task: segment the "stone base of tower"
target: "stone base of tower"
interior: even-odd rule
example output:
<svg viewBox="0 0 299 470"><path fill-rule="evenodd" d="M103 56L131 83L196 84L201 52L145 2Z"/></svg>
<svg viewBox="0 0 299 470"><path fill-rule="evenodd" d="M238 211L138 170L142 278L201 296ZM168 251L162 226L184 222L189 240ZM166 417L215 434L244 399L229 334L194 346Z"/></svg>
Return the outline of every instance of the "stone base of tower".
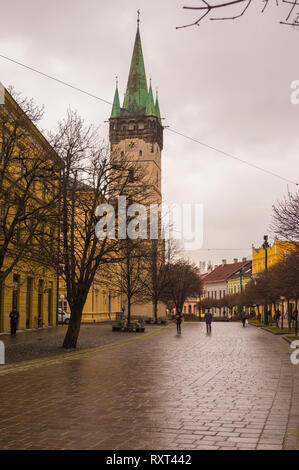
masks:
<svg viewBox="0 0 299 470"><path fill-rule="evenodd" d="M153 306L152 303L145 303L141 304L135 304L131 306L131 313L132 317L137 318L137 317L144 318L154 318L153 310ZM166 316L166 306L164 303L160 302L158 304L157 318L165 318ZM127 313L127 309L126 307L126 311Z"/></svg>

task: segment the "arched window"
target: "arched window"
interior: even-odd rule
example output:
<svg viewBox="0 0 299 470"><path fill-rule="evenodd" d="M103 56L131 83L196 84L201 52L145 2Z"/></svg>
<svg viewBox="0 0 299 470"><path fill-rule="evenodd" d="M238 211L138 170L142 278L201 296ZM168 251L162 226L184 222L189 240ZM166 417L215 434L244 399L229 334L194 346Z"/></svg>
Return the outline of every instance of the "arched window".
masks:
<svg viewBox="0 0 299 470"><path fill-rule="evenodd" d="M139 151L139 155L141 158L142 154L142 150Z"/></svg>
<svg viewBox="0 0 299 470"><path fill-rule="evenodd" d="M121 156L123 159L124 155L124 151L121 151Z"/></svg>

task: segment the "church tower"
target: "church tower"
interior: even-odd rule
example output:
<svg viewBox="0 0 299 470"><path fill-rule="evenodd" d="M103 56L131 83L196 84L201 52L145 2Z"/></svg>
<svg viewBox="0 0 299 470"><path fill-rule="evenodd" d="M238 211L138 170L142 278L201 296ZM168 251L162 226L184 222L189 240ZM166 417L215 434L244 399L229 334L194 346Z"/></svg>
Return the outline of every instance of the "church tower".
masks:
<svg viewBox="0 0 299 470"><path fill-rule="evenodd" d="M157 93L154 101L151 80L148 88L141 42L139 26L139 14L138 17L137 28L126 91L122 107L121 107L117 82L111 115L109 121L110 125L109 134L112 158L118 161L124 160L124 162L133 163L133 167L140 169L141 179L146 182L145 188L149 189L149 199L146 193L144 204L162 204L161 183L161 154L163 147L163 130L158 97ZM153 304L147 301L139 303L135 302L129 309L133 316L149 316L153 308ZM165 316L165 306L159 301L156 312L160 316ZM158 216L159 234L161 227L161 216ZM159 247L164 245L159 235ZM136 178L137 183L136 188L138 192L139 183L138 176Z"/></svg>
<svg viewBox="0 0 299 470"><path fill-rule="evenodd" d="M148 89L139 28L139 18L127 85L126 91L122 107L120 105L119 93L117 82L112 111L110 118L110 129L109 134L111 146L111 153L119 159L127 159L135 162L141 165L148 181L152 187L154 196L152 202L158 204L162 204L161 185L161 154L163 147L163 129L160 112L158 97L154 100L151 82Z"/></svg>

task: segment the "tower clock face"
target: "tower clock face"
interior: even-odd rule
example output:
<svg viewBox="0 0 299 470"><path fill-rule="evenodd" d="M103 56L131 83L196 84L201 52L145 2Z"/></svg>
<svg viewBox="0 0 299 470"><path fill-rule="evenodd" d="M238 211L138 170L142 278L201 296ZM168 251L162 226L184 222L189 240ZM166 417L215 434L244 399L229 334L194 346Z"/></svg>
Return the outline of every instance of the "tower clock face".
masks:
<svg viewBox="0 0 299 470"><path fill-rule="evenodd" d="M135 142L134 141L130 141L129 146L130 149L134 149L135 147Z"/></svg>

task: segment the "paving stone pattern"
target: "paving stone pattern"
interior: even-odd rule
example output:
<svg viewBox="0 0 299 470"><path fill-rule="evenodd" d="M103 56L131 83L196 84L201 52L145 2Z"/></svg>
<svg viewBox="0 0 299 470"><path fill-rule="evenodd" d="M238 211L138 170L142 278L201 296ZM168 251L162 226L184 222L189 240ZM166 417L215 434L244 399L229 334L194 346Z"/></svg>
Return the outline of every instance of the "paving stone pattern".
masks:
<svg viewBox="0 0 299 470"><path fill-rule="evenodd" d="M299 449L299 366L291 365L289 345L283 339L251 326L244 328L238 323L213 323L212 335L206 335L204 324L183 324L182 336L177 336L174 325L158 329L148 335L132 334L119 342L89 351L80 351L73 356L57 356L57 360L44 358L34 366L27 363L0 370L0 449L109 449L113 450L166 449L184 450L199 449Z"/></svg>

